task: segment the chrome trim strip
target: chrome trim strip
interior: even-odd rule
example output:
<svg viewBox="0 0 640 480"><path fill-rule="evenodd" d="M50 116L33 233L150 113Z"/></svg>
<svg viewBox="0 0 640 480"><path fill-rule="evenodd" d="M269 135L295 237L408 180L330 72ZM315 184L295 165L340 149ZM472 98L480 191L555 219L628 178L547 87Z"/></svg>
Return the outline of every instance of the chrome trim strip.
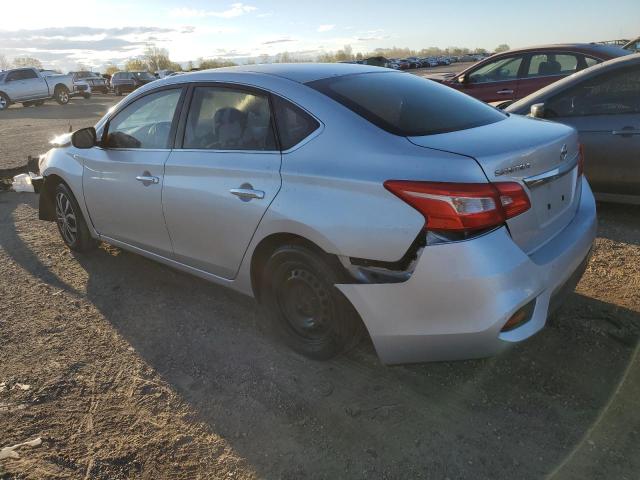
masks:
<svg viewBox="0 0 640 480"><path fill-rule="evenodd" d="M578 153L572 159L559 166L545 172L533 176L527 177L523 179L524 183L530 188L551 182L571 172L578 164Z"/></svg>

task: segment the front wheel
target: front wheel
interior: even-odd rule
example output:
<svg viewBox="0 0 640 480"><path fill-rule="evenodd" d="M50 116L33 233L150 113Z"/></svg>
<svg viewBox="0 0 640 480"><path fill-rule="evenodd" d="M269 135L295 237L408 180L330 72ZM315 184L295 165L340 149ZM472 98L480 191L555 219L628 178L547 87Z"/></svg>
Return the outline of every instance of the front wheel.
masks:
<svg viewBox="0 0 640 480"><path fill-rule="evenodd" d="M83 252L91 249L97 244L91 236L81 210L74 196L69 189L64 183L59 183L56 188L54 194L56 221L58 228L63 240L68 247L74 251Z"/></svg>
<svg viewBox="0 0 640 480"><path fill-rule="evenodd" d="M273 329L292 349L308 357L318 360L326 360L346 351L358 342L362 329L362 325L356 312L349 302L334 285L344 280L337 266L331 265L329 259L302 245L293 244L280 247L270 257L263 272L261 301L266 308Z"/></svg>
<svg viewBox="0 0 640 480"><path fill-rule="evenodd" d="M9 98L3 93L0 93L0 111L4 110L8 108L10 104Z"/></svg>
<svg viewBox="0 0 640 480"><path fill-rule="evenodd" d="M57 103L61 105L64 105L68 103L70 98L69 91L65 86L60 86L58 87L57 87L54 93L54 97Z"/></svg>

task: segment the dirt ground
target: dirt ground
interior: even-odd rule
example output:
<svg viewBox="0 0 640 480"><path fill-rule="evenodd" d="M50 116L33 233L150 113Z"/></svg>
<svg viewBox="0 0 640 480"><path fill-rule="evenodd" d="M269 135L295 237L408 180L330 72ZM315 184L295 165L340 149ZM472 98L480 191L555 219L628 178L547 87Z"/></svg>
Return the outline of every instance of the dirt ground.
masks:
<svg viewBox="0 0 640 480"><path fill-rule="evenodd" d="M492 359L390 367L381 365L368 341L346 356L324 363L310 361L287 350L265 330L260 312L254 301L129 253L105 246L80 256L65 249L53 223L37 221L37 194L0 193L0 448L41 437L42 445L17 449L20 459L0 459L0 479L155 479L244 478L319 479L355 478L370 479L446 478L453 479L637 479L640 471L640 361L637 354L640 331L640 208L599 204L600 227L594 253L584 278L558 315L535 337ZM14 122L4 122L15 110L11 109L0 116L0 150L23 152L24 139ZM108 101L95 98L95 105L76 112L78 117L94 124L84 110L106 108ZM43 119L39 135L50 134ZM31 145L43 141L34 134Z"/></svg>

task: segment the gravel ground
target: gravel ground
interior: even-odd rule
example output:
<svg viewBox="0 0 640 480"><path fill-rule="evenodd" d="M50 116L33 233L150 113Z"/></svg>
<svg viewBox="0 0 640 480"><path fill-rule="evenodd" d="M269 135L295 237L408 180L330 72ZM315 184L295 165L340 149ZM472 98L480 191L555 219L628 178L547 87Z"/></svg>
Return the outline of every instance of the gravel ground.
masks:
<svg viewBox="0 0 640 480"><path fill-rule="evenodd" d="M284 349L265 329L258 307L250 299L107 245L89 254L77 255L64 248L54 224L37 221L37 195L0 192L0 448L41 437L42 446L19 448L20 459L0 459L0 479L71 479L324 478L458 478L491 479L567 478L637 479L640 471L640 365L636 354L640 329L640 208L599 204L600 228L592 260L581 283L556 317L535 337L492 359L391 367L381 365L368 341L346 356L324 363L313 362ZM1 150L27 153L19 127L0 119ZM94 97L76 115L94 123L85 110L107 108L107 101ZM41 138L65 122L39 120ZM42 145L34 132L31 145Z"/></svg>

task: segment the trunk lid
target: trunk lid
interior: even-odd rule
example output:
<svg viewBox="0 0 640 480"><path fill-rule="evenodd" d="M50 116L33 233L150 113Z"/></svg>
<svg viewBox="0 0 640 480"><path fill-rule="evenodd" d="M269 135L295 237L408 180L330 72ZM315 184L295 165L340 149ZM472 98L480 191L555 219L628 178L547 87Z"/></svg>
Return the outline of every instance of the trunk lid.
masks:
<svg viewBox="0 0 640 480"><path fill-rule="evenodd" d="M512 115L503 121L475 128L442 134L408 138L416 145L465 155L477 161L490 182L516 181L525 187L531 202L531 209L507 221L507 225L514 240L525 252L530 253L545 244L566 226L575 217L581 192L577 169L579 146L576 132L571 128L560 124Z"/></svg>

